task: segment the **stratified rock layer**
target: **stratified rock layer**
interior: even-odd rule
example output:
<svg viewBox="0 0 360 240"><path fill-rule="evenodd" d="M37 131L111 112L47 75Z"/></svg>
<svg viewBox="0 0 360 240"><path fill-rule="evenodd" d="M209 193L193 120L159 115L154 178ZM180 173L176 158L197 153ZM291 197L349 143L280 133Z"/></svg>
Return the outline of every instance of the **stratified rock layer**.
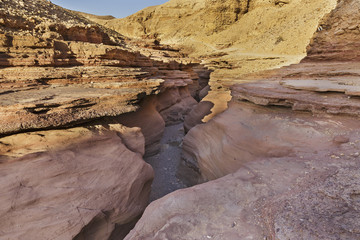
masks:
<svg viewBox="0 0 360 240"><path fill-rule="evenodd" d="M356 120L325 116L313 116L312 114L297 112L292 112L287 109L260 107L252 104L242 103L241 102L231 104L229 109L206 124L197 126L191 130L185 138L184 145L184 157L189 163L197 162L201 172L205 179L210 180L224 176L235 171L244 165L244 163L262 159L268 159L276 157L292 157L296 156L300 158L304 154L327 149L329 152L336 148L336 143L334 146L334 139L339 136L347 135L351 132L360 127ZM197 140L202 138L202 142Z"/></svg>
<svg viewBox="0 0 360 240"><path fill-rule="evenodd" d="M161 51L154 49L155 45L141 46L141 43L131 42L126 46L121 35L104 28L68 11L42 0L38 0L28 4L22 3L19 8L13 1L4 1L0 12L8 19L1 25L2 31L0 45L0 64L3 68L0 77L1 86L0 93L0 114L3 120L0 124L0 135L5 135L21 132L42 129L65 127L92 121L99 118L118 116L122 114L135 111L139 108L137 104L147 96L156 93L160 93L156 109L167 124L176 123L182 119L196 102L195 99L204 84L202 74L207 70L186 59L178 60L183 56L175 51L161 50L161 46L156 46ZM40 14L34 9L38 9L45 13L50 12L55 14L49 16ZM25 27L20 24L18 18L31 23ZM145 134L147 145L151 144L152 139ZM62 19L62 23L56 23L57 19ZM198 79L202 84L197 83Z"/></svg>
<svg viewBox="0 0 360 240"><path fill-rule="evenodd" d="M203 0L172 0L162 5L147 8L135 14L123 19L112 19L101 23L129 37L140 37L157 39L163 42L181 44L183 48L191 49L191 54L204 57L210 57L214 58L229 54L236 58L238 53L271 53L296 55L304 53L306 47L320 19L336 6L336 1L326 1L318 0L314 1L298 0L285 1L241 0L223 0L219 1ZM217 62L226 66L232 66L224 62ZM239 46L239 50L229 48Z"/></svg>
<svg viewBox="0 0 360 240"><path fill-rule="evenodd" d="M232 109L205 125L191 131L186 138L184 148L189 162L198 162L199 166L203 166L203 174L209 179L217 178L232 172L240 166L243 159L249 160L259 158L266 158L271 157L273 151L281 152L281 146L286 145L293 151L298 147L302 148L306 151L315 147L320 147L322 143L331 141L331 134L345 134L348 130L339 128L337 121L333 126L326 126L326 122L331 123L334 117L329 114L358 117L360 102L357 97L359 93L358 80L360 73L358 69L359 63L356 58L351 58L357 50L350 52L345 48L342 56L336 60L331 56L328 61L319 61L313 58L313 52L324 47L322 44L332 44L333 48L329 49L330 52L343 44L342 40L337 38L327 38L330 43L323 40L323 31L316 33L309 48L309 55L301 63L280 69L252 74L242 78L249 83L238 84L232 87L233 103L230 105ZM328 26L336 26L340 24L358 22L356 15L349 15L340 22L337 14L349 8L351 13L354 8L360 9L360 4L356 1L341 1L335 10L323 20ZM319 135L319 125L322 129L322 135L329 140L316 140L313 144L311 139L316 139ZM206 147L214 142L223 142L207 150L201 148ZM264 108L243 103L244 100L257 105L268 107ZM305 111L313 114L307 117L297 111ZM194 144L199 138L204 139L203 144ZM218 171L218 173L209 173L209 168ZM297 132L302 127L310 129ZM303 122L304 126L298 126L298 122ZM277 109L277 107L285 107L285 110ZM356 36L352 41L357 42ZM229 164L222 164L225 160ZM212 130L218 133L211 134ZM326 59L326 52L323 59ZM314 123L310 123L316 119ZM233 160L230 156L234 156Z"/></svg>
<svg viewBox="0 0 360 240"><path fill-rule="evenodd" d="M308 53L305 60L322 61L320 60L331 61L360 61L359 54L359 45L360 31L358 15L359 7L360 3L357 1L347 0L349 1L339 1L338 6L336 11L333 11L326 17L332 21L323 20L319 25L321 31L318 31L308 47Z"/></svg>

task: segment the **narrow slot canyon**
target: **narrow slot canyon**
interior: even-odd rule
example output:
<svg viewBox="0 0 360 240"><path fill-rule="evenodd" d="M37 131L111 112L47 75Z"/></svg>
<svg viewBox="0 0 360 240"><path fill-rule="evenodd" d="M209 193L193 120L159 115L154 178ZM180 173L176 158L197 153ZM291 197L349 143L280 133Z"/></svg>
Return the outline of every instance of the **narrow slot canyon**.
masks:
<svg viewBox="0 0 360 240"><path fill-rule="evenodd" d="M165 127L164 133L161 139L160 144L160 153L150 157L146 157L143 159L153 167L155 173L150 196L150 201L156 200L176 190L188 187L177 175L181 161L182 143L184 135L183 122L175 125Z"/></svg>
<svg viewBox="0 0 360 240"><path fill-rule="evenodd" d="M205 96L200 96L203 89L207 89L211 71L204 67L196 64L195 67L187 69L185 77L193 77L193 80L187 79L186 86L173 86L166 88L157 95L153 95L145 98L140 104L139 110L133 113L128 113L120 116L116 121L128 127L139 127L144 135L145 139L145 150L144 161L152 166L154 174L150 196L150 202L154 201L174 191L195 185L200 177L199 176L198 168L192 168L183 161L183 140L186 132L196 125L202 123L201 119L210 112L211 105L198 102ZM169 72L169 76L179 74L179 72ZM185 79L175 79L175 81L183 82Z"/></svg>
<svg viewBox="0 0 360 240"><path fill-rule="evenodd" d="M221 1L199 0L171 0L161 5L147 8L125 18L93 15L62 8L46 0L0 0L0 239L19 240L224 240L252 239L259 240L317 239L339 240L360 239L360 51L360 2L356 0L227 0Z"/></svg>

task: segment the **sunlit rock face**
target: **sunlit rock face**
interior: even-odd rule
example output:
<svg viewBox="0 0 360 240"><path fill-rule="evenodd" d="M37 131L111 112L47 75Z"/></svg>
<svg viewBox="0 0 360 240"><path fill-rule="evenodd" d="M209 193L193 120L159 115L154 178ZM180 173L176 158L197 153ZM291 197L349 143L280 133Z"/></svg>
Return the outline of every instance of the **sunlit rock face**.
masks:
<svg viewBox="0 0 360 240"><path fill-rule="evenodd" d="M0 6L0 174L2 178L0 192L0 237L11 239L223 239L357 239L359 230L359 131L358 46L359 4L357 0L225 1L170 1L164 5L147 9L125 19L101 19L101 23L112 30L97 24L73 12L63 9L43 0L25 1L1 0ZM202 174L196 182L213 181L173 193L152 203L142 216L148 202L153 171L142 159L159 151L159 142L165 126L184 121L187 133L183 143L184 163ZM306 52L307 56L301 63L279 69L269 70L301 61ZM199 58L211 71L199 66ZM133 41L120 33L139 38ZM100 24L99 18L84 14ZM176 44L178 49L159 43ZM187 58L184 53L189 53L194 58ZM142 215L135 228L129 232Z"/></svg>
<svg viewBox="0 0 360 240"><path fill-rule="evenodd" d="M229 105L229 109L206 124L193 128L186 137L184 143L184 152L190 162L197 162L206 179L218 178L234 171L244 162L251 160L271 157L290 156L299 152L314 151L325 147L331 149L332 138L352 131L356 126L349 127L340 122L350 116L355 117L359 116L360 105L358 100L359 88L357 81L360 75L357 58L351 58L352 54L344 47L344 54L337 59L333 55L329 56L329 52L333 53L333 48L328 47L322 56L323 62L313 55L318 49L325 49L330 40L334 46L342 41L336 38L324 40L324 36L333 33L323 29L315 34L311 44L308 48L308 55L301 63L278 69L248 75L243 79L250 82L232 86L232 101ZM322 24L331 30L336 26L350 23L355 24L357 20L352 13L359 4L355 1L341 1L335 10L322 20ZM339 20L338 13L343 12L347 18ZM355 45L358 38L354 35L353 41ZM220 143L209 148L214 143ZM195 139L204 139L199 142ZM211 172L210 168L218 173ZM229 164L223 164L225 160Z"/></svg>
<svg viewBox="0 0 360 240"><path fill-rule="evenodd" d="M158 6L150 7L123 19L97 20L96 21L127 36L138 38L153 39L159 42L174 45L182 51L193 57L201 59L204 64L213 70L210 77L208 94L203 100L214 104L210 112L204 120L205 123L217 114L222 112L227 108L227 104L231 99L230 86L244 81L244 75L285 66L297 63L306 55L306 47L313 35L319 27L319 21L336 6L337 0L317 0L313 1L301 0L282 1L268 0L247 0L235 1L231 0L217 1L204 0L186 1L171 0L164 4Z"/></svg>
<svg viewBox="0 0 360 240"><path fill-rule="evenodd" d="M150 204L136 226L125 239L167 239L172 238L184 240L189 239L288 239L296 238L305 239L356 239L359 219L358 201L359 185L359 166L357 157L340 164L338 159L332 159L328 158L324 161L316 161L314 156L310 158L274 158L250 162L234 173L210 182L187 189L180 190Z"/></svg>
<svg viewBox="0 0 360 240"><path fill-rule="evenodd" d="M308 47L308 55L304 60L315 61L359 61L359 35L360 31L358 15L358 11L360 7L360 3L357 1L348 0L350 1L340 1L338 4L337 11L332 11L324 20L320 22L319 27L321 27L315 35Z"/></svg>

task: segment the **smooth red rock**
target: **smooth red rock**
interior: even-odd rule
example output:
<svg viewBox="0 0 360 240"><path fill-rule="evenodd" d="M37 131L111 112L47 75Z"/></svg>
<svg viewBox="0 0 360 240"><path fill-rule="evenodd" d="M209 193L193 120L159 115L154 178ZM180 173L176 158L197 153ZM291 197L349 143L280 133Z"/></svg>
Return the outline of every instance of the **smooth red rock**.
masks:
<svg viewBox="0 0 360 240"><path fill-rule="evenodd" d="M153 173L152 168L144 162L140 153L131 151L126 147L122 138L132 141L129 136L123 135L119 137L120 133L110 132L98 136L94 135L55 150L36 152L6 160L0 163L1 186L0 203L1 238L8 239L81 239L82 235L86 239L109 239L116 227L118 236L126 234L128 230L127 224L135 219L140 215L147 204ZM61 130L57 130L58 133L51 136L49 132L38 133L50 142L49 138L57 139L62 134ZM23 140L30 136L23 136ZM68 136L67 141L72 141Z"/></svg>

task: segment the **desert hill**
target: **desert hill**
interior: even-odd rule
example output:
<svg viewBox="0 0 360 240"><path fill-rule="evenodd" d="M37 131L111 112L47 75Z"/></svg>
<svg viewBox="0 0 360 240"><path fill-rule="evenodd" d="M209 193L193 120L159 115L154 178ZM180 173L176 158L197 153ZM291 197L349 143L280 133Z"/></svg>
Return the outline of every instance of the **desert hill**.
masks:
<svg viewBox="0 0 360 240"><path fill-rule="evenodd" d="M105 25L129 37L156 38L167 44L179 44L195 56L208 56L217 52L230 52L236 49L241 52L247 53L251 52L285 54L291 55L304 54L310 38L316 30L319 20L327 13L335 7L337 1L319 0L314 1L300 0L288 0L284 1L272 0L257 0L253 1L245 0L238 1L234 0L227 0L217 1L205 0L189 1L171 0L163 5L147 8L135 14L123 19L111 19Z"/></svg>

